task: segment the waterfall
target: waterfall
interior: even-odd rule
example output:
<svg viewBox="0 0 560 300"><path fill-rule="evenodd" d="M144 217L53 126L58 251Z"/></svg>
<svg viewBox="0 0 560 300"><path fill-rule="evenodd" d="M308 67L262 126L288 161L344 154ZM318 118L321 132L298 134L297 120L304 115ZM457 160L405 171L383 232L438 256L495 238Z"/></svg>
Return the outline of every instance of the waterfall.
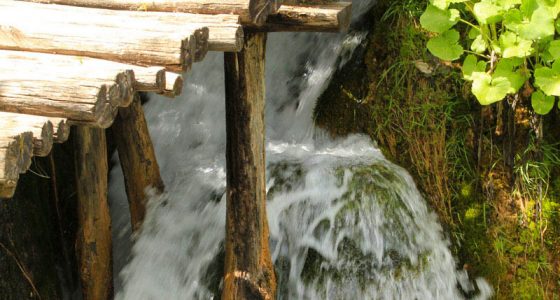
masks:
<svg viewBox="0 0 560 300"><path fill-rule="evenodd" d="M348 35L319 33L269 34L267 46L267 97L266 102L268 212L271 250L277 273L279 299L457 299L475 288L464 270L458 270L446 239L435 215L428 207L406 171L386 160L368 137L357 135L334 141L314 127L312 118L315 102L328 83L332 74L365 37L365 33L356 32ZM137 236L131 237L122 173L119 167L112 169L109 193L113 220L116 299L217 299L223 265L225 226L225 119L223 54L211 53L187 74L183 95L174 101L154 96L144 107L166 188L166 194L151 197L143 229ZM490 298L492 291L483 279L476 279L480 299ZM371 1L362 1L355 4L356 17Z"/></svg>

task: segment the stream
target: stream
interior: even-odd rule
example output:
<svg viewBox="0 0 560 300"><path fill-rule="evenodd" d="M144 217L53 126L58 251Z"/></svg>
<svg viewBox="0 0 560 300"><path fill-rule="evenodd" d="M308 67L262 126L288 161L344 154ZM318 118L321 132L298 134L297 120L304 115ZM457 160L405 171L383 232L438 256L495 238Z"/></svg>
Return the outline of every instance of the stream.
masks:
<svg viewBox="0 0 560 300"><path fill-rule="evenodd" d="M267 185L271 251L277 274L279 299L462 299L468 294L477 299L489 299L493 289L481 278L471 279L457 264L449 248L450 244L435 214L427 205L406 170L386 160L368 136L356 135L334 140L313 125L313 111L316 101L328 84L333 72L348 60L353 50L367 37L365 32L355 31L347 34L307 33L274 33L268 35L266 68L267 84L266 114L267 132ZM122 172L117 163L111 172L109 193L113 221L115 292L116 299L218 299L223 269L225 224L225 149L226 145L223 58L222 53L209 53L204 61L196 64L187 75L182 97L172 100L153 95L144 108L166 188L166 194L150 198L146 219L141 232L132 238ZM354 17L357 21L373 2L354 0Z"/></svg>

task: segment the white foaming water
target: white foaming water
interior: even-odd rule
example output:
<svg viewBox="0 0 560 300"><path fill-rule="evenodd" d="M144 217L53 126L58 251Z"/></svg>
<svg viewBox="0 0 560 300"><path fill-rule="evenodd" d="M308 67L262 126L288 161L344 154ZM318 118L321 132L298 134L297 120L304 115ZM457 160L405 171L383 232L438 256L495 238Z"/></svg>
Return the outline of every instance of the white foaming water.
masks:
<svg viewBox="0 0 560 300"><path fill-rule="evenodd" d="M406 171L386 160L366 136L355 136L333 141L313 127L312 113L317 99L324 89L337 65L348 57L340 57L340 53L351 53L365 35L300 34L269 34L267 55L267 187L269 191L268 211L273 259L277 270L279 299L453 299L462 298L459 285L466 291L474 289L464 271L457 271L449 246L433 213L429 210ZM116 288L116 299L216 299L223 265L223 243L225 232L225 120L223 55L211 54L188 74L183 96L178 100L154 99L144 106L167 192L150 200L146 220L140 233L131 245L127 203L120 168L114 167L110 189L111 208L113 216ZM489 298L492 289L482 280L477 280L481 298ZM355 6L362 8L372 3L364 1Z"/></svg>

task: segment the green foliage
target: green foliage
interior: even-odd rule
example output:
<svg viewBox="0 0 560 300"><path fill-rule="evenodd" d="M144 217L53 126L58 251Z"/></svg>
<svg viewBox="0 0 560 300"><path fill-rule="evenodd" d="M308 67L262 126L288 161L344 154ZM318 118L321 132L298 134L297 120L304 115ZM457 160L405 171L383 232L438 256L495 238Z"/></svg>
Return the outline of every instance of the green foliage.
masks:
<svg viewBox="0 0 560 300"><path fill-rule="evenodd" d="M560 1L549 0L431 0L420 19L423 28L433 33L426 46L434 56L447 61L459 60L466 52L467 56L463 59L463 79L472 82L472 92L481 104L488 105L504 99L507 95L515 95L526 84L536 86L535 93L531 98L534 110L539 114L547 114L553 107L557 96L560 96L560 63L555 63L560 57L560 38L557 37L560 32L560 23L558 16L560 9Z"/></svg>

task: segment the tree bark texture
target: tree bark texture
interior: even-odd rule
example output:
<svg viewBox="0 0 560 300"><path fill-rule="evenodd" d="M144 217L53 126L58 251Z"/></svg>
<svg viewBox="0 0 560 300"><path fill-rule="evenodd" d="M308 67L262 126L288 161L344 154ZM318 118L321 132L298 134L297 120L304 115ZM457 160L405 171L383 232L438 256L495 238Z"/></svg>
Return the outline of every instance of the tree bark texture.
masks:
<svg viewBox="0 0 560 300"><path fill-rule="evenodd" d="M146 189L152 187L159 193L163 192L164 186L161 176L154 149L150 136L139 96L137 94L132 104L127 108L120 108L118 116L112 128L112 132L116 143L120 161L124 175L126 191L129 203L133 231L137 231L140 227L145 216L147 200Z"/></svg>
<svg viewBox="0 0 560 300"><path fill-rule="evenodd" d="M107 152L105 130L96 128L77 126L76 130L75 147L75 161L78 207L78 219L79 227L77 235L77 255L79 264L83 298L85 300L105 300L112 296L112 271L111 248L111 223L107 195L108 175Z"/></svg>
<svg viewBox="0 0 560 300"><path fill-rule="evenodd" d="M266 33L246 33L244 50L238 53L225 53L226 115L227 144L226 149L227 177L226 248L224 288L221 299L274 299L276 290L275 275L269 249L269 236L266 209L264 122L265 86L264 76Z"/></svg>

